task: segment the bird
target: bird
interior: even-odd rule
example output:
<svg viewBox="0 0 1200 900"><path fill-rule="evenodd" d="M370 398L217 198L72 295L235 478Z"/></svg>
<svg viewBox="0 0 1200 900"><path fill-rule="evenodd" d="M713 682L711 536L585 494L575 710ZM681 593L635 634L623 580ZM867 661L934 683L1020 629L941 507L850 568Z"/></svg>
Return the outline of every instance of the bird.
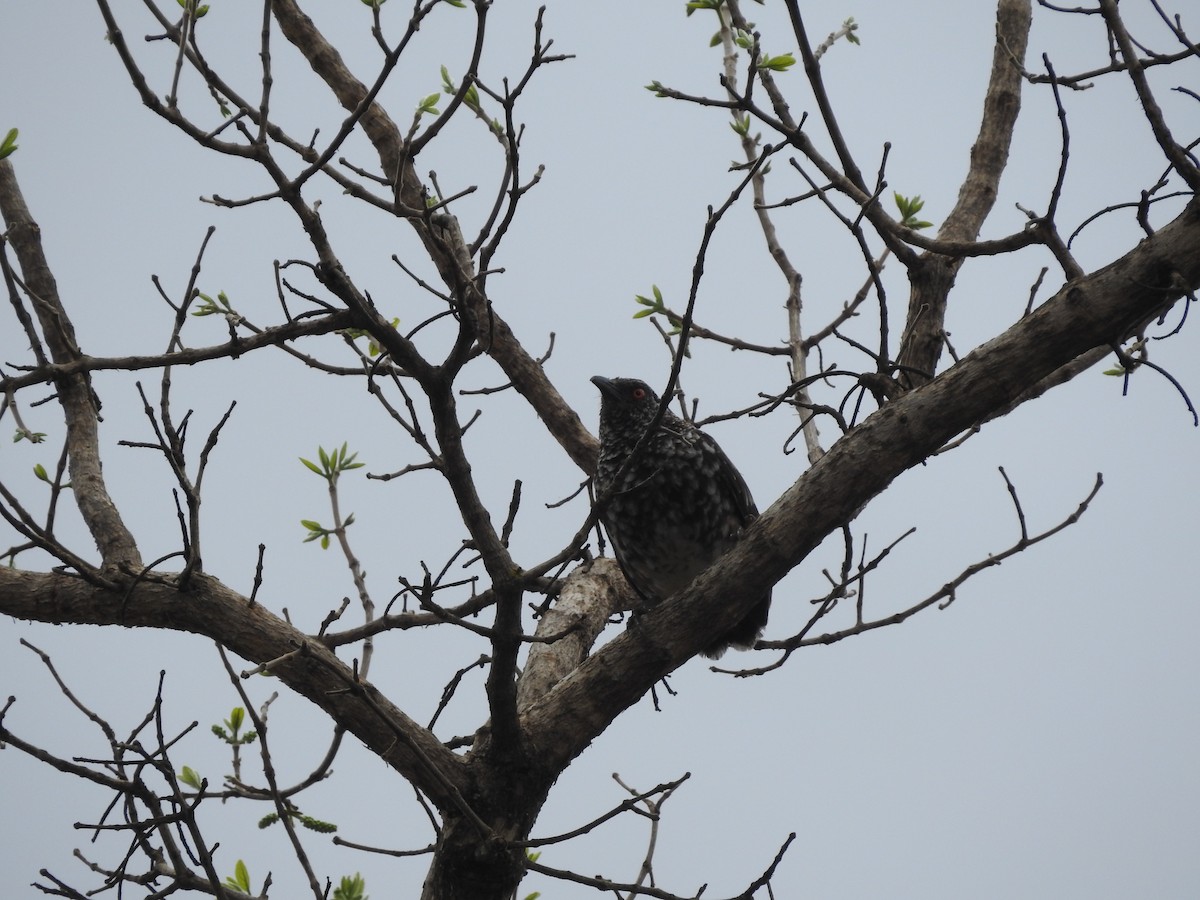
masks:
<svg viewBox="0 0 1200 900"><path fill-rule="evenodd" d="M653 433L625 471L620 471L655 417L661 404L658 395L643 381L634 378L594 376L591 381L601 392L599 455L596 477L599 498L608 498L599 515L627 580L648 606L656 605L684 588L734 545L744 528L759 515L744 478L711 436L667 410ZM708 658L720 658L728 648L751 649L767 624L771 596L768 590L739 623L700 651Z"/></svg>

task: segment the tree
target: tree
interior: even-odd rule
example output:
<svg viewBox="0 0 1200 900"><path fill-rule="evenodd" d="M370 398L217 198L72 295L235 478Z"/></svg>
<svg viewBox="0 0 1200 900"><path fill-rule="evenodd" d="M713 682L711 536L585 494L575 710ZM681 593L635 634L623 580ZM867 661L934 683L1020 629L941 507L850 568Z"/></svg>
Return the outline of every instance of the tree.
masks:
<svg viewBox="0 0 1200 900"><path fill-rule="evenodd" d="M1195 417L1184 383L1149 356L1155 338L1185 339L1180 326L1200 277L1200 216L1193 196L1200 177L1185 128L1192 94L1164 97L1159 81L1197 57L1181 22L1163 17L1172 49L1146 48L1110 0L1090 13L1039 9L1069 37L1093 30L1097 55L1070 71L1026 53L1032 15L1028 2L1000 0L978 135L955 203L933 233L916 192L893 183L890 146L850 138L856 115L839 104L824 71L831 54L852 54L859 26L846 20L822 43L795 1L757 25L734 0L689 3L720 47L720 88L677 86L668 73L648 86L663 107L703 116L711 132L728 116L740 156L704 216L681 216L699 232L681 291L642 286L638 304L670 351L663 395L696 416L689 385L698 364L743 369L760 397L706 422L772 414L811 463L747 531L740 545L682 593L592 651L604 624L637 605L616 569L596 557L595 505L582 490L527 538L528 489L492 457L501 440L552 452L590 476L597 446L547 354L529 348L546 330L571 331L577 304L507 295L508 246L538 240L523 224L541 189L523 123L538 116L532 94L571 60L552 39L554 11L526 18L527 62L491 63L492 31L515 23L486 4L418 3L407 13L373 2L345 38L348 16L318 26L291 0L263 4L260 29L218 25L236 15L221 5L156 8L145 47L109 2L97 2L111 46L144 106L209 155L255 173L257 187L205 196L222 222L281 208L306 246L271 251L277 310L246 290L209 289L211 233L204 235L183 289L155 280L167 314L137 316L166 335L165 350L91 356L76 306L57 289L50 254L15 177L29 143L0 165L5 277L26 361L3 372L4 414L23 445L63 442L56 464L5 473L0 510L14 533L0 581L0 609L19 620L179 631L219 644L240 708L217 731L233 755L233 777L219 785L190 767L164 717L162 688L132 739L80 701L105 732L109 756L72 761L9 723L20 705L6 707L0 739L117 797L103 824L120 832L128 851L94 862L97 878L226 896L267 892L217 848L206 818L216 798L264 804L287 833L312 894L326 895L325 874L308 864L300 827L327 828L305 799L327 777L348 733L412 787L432 826L424 897L512 897L529 870L604 889L671 897L693 888L650 887L648 868L621 886L547 865L533 855L558 842L534 828L557 781L586 748L798 565L828 559L829 578L811 606L789 596L790 623L761 644L772 662L725 659L725 671L761 675L794 660L794 651L868 632L952 601L964 581L1056 533L1086 511L1100 480L1049 526L1027 524L1020 491L1005 475L1021 528L1009 548L961 565L930 559L934 588L919 600L877 609L865 600L899 538L876 550L853 523L903 473L941 457L1008 413L1109 360L1112 382L1154 379ZM281 399L325 429L356 428L304 457L328 490L329 512L304 518L305 537L341 551L355 599L300 611L272 588L271 552L259 545L252 579L222 560L203 505L243 405L258 398L257 441ZM1135 165L1144 190L1066 214L1073 93L1089 84L1126 91L1124 127L1145 129L1156 151ZM1012 150L1023 95L1051 96L1062 123L1045 190L1021 192L1025 221L983 239ZM368 429L388 430L393 463L370 461L381 508L371 530L414 546L383 576L359 563L358 534L344 495ZM968 353L947 327L959 274L997 258L1026 274L1024 296L1004 295L996 327ZM263 702L276 685L313 703L332 732L310 775L291 784L276 777L281 754ZM107 484L118 453L149 453L170 477L174 508L138 529L141 513ZM853 279L843 258L833 282L845 300L815 319L794 229L807 229L857 253ZM785 307L784 329L755 340L713 296L708 272L733 246L738 302ZM143 435L114 444L98 430L107 372L136 376ZM235 396L204 396L204 372L257 361L282 349L292 377L264 396L246 379ZM421 701L377 676L398 638L424 655ZM372 419L344 423L310 386L316 376L376 405ZM1095 265L1076 246L1118 218L1122 251ZM790 841L781 838L743 883L744 897L770 883ZM631 786L627 807L661 804L681 782ZM438 86L416 50L427 38L447 56ZM223 475L255 484L263 464L244 454ZM45 872L43 891L80 897L64 877ZM465 737L436 724L454 702ZM290 53L305 61L316 79L280 67ZM261 781L242 773L252 750L260 751ZM72 505L97 551L60 513ZM581 814L563 837L608 819ZM546 505L561 484L537 486L535 504ZM748 226L768 255L749 257ZM201 372L177 400L187 365ZM417 480L410 501L387 495ZM272 499L247 486L241 502ZM478 671L480 697L463 698ZM415 710L435 706L427 725Z"/></svg>

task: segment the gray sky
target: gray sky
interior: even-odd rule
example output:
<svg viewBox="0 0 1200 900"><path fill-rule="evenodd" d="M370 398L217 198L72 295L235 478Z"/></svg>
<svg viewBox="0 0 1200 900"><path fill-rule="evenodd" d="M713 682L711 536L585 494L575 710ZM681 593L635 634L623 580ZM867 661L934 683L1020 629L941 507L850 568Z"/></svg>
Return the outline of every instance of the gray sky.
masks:
<svg viewBox="0 0 1200 900"><path fill-rule="evenodd" d="M570 830L625 799L610 773L641 789L693 773L665 808L655 863L660 888L728 897L759 874L791 831L798 835L775 880L776 897L1194 897L1200 889L1200 665L1194 564L1198 519L1197 429L1171 384L1145 370L1129 386L1096 371L987 427L959 450L906 474L856 521L871 553L917 526L867 585L867 608L879 615L915 602L1019 535L999 465L1015 482L1034 532L1067 517L1103 471L1106 485L1080 524L966 584L952 607L827 648L808 649L768 677L732 680L693 660L671 679L678 696L633 707L561 777L534 834ZM536 76L523 106L525 167L547 166L513 225L490 286L493 301L535 355L557 334L548 373L592 425L598 404L590 374L627 374L664 384L669 360L651 325L629 318L653 283L682 308L707 206L721 203L738 178L725 170L740 151L720 112L658 100L642 87L651 81L716 96L720 59L709 14L684 18L683 3L548 4L545 33L575 58ZM15 165L85 353L161 353L171 320L149 277L179 299L206 227L216 225L199 285L263 326L277 316L270 261L309 257L301 230L278 203L229 212L197 201L201 195L248 196L268 187L252 166L210 156L143 109L89 5L9 3L0 8L0 130L22 129ZM301 518L329 521L323 484L296 461L347 440L372 472L393 471L420 458L356 385L316 377L280 352L174 373L177 408L195 408L193 443L238 399L207 476L205 562L209 572L248 592L259 541L268 545L261 601L310 631L353 588L337 555L302 543ZM975 131L991 53L992 13L984 4L809 3L807 25L817 40L853 14L863 45L838 44L825 59L826 79L851 146L870 172L890 140L889 185L926 199L925 216L938 224L953 204ZM211 645L186 635L57 628L7 621L0 625L0 695L17 694L8 727L63 756L104 754L101 736L67 705L21 636L47 651L84 702L126 732L145 714L165 667L168 722L201 725L173 758L218 781L229 765L208 728L238 703ZM0 755L0 786L9 812L0 846L0 896L25 897L42 866L80 887L89 881L72 848L103 864L120 858L116 842L93 847L70 824L96 820L108 798L11 751ZM543 509L576 488L581 476L513 398L501 398L470 432L470 451L494 516L503 517L514 477L526 485L513 551L527 565L554 553L585 515L581 504ZM1073 154L1060 216L1067 231L1102 206L1134 199L1164 168L1126 80L1067 95ZM342 505L359 520L350 535L378 600L392 595L396 575L440 562L461 533L435 477L420 473L389 483L346 478ZM746 206L720 227L697 305L701 324L764 344L784 338L783 286ZM96 375L104 406L105 473L149 560L174 549L178 541L167 468L147 451L114 446L149 436L132 377ZM332 782L305 796L304 812L337 822L345 839L398 849L424 846L430 831L407 786L358 746L345 747ZM348 268L385 311L413 325L434 309L388 259L415 250L403 223L346 202L329 181L311 186ZM371 679L420 722L432 715L443 683L485 649L460 633L407 632L379 640ZM821 328L863 280L857 249L810 203L777 215L781 236L803 275L808 329ZM964 265L947 323L961 354L1016 320L1047 254L1034 248L1017 257ZM1058 166L1059 126L1048 90L1027 88L1012 161L985 237L1018 230L1026 207L1041 211ZM468 60L471 13L446 7L433 16L382 98L398 121ZM705 415L743 406L787 382L782 364L695 344L682 381ZM448 193L481 186L453 208L470 234L487 210L501 162L484 129L463 120L421 158ZM765 508L804 470L803 454L780 452L794 421L784 414L712 427ZM257 884L272 869L278 898L300 895L282 830L256 831L260 808L205 805L225 872L244 857ZM645 852L646 820L627 817L542 854L547 865L631 881ZM215 1L201 33L212 62L256 97L259 5ZM282 39L275 45L276 109L294 136L331 135L342 117ZM417 896L426 863L358 855L313 834L307 841L321 874L363 873L374 898ZM1062 18L1037 10L1029 66L1047 52L1059 73L1103 65L1107 48L1098 18ZM302 777L323 753L329 726L305 703L285 694L271 709L272 741L284 782ZM510 0L494 9L482 78L494 86L526 65L536 4ZM767 639L796 632L841 556L834 540L778 586ZM0 468L33 506L45 497L27 471L54 462L62 426L53 404L32 408L22 401L27 424L52 436L48 447L0 441ZM361 77L371 77L377 58L364 5L307 3ZM129 41L161 94L174 59L137 2L115 2ZM1139 234L1131 215L1118 212L1083 232L1072 249L1092 269L1129 250ZM1192 321L1176 339L1155 344L1152 356L1200 400ZM1195 122L1195 101L1168 88L1198 83L1195 61L1156 75L1160 101L1179 128ZM474 731L482 715L478 672L438 725L442 737ZM771 54L795 50L778 4L753 8ZM1175 49L1158 20L1126 1L1134 33L1159 50ZM532 875L522 888L552 900L598 895ZM768 187L774 199L804 192L804 182L780 159ZM815 112L799 69L780 78L797 112ZM194 347L225 339L217 319L196 320L184 337ZM18 328L0 327L3 364L28 361ZM899 265L885 272L895 322L907 297ZM214 112L186 78L183 103L203 118ZM485 361L472 370L472 386L500 384L499 370ZM837 346L825 361L865 367L852 349ZM766 664L765 654L728 656L728 663ZM65 523L80 550L91 546L74 521ZM369 150L357 143L346 154L370 167ZM1061 284L1051 269L1041 299ZM272 687L252 682L258 703Z"/></svg>

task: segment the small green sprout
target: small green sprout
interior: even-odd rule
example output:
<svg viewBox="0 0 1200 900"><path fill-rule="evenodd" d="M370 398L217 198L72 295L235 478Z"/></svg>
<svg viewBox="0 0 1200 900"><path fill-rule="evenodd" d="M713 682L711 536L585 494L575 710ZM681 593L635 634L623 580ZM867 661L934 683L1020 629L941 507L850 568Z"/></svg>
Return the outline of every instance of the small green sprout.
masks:
<svg viewBox="0 0 1200 900"><path fill-rule="evenodd" d="M202 292L197 292L196 296L200 301L196 309L190 314L195 317L204 317L218 314L236 318L238 315L232 307L229 299L224 291L219 291L215 300L210 296Z"/></svg>
<svg viewBox="0 0 1200 900"><path fill-rule="evenodd" d="M356 328L342 329L339 333L347 337L353 341L363 337L370 337L369 330ZM381 345L372 337L368 343L368 355L375 357L379 356L383 351ZM399 317L394 317L389 324L393 329L397 328L400 321ZM430 204L436 204L438 201L434 198L429 198Z"/></svg>
<svg viewBox="0 0 1200 900"><path fill-rule="evenodd" d="M17 128L11 128L7 133L0 145L0 160L8 157L18 149L16 142L19 132Z"/></svg>
<svg viewBox="0 0 1200 900"><path fill-rule="evenodd" d="M302 813L292 803L287 803L287 813L289 819L312 831L324 834L333 833L338 830L337 825L332 823L323 821ZM280 820L279 812L272 812L263 816L257 823L259 829L266 829Z"/></svg>
<svg viewBox="0 0 1200 900"><path fill-rule="evenodd" d="M257 739L257 733L253 731L248 731L243 734L239 734L241 728L244 723L245 713L243 707L234 707L231 713L230 717L224 721L224 727L218 724L211 725L212 733L231 746L239 746L251 744Z"/></svg>
<svg viewBox="0 0 1200 900"><path fill-rule="evenodd" d="M672 326L671 335L679 334L682 329L677 317L666 308L661 290L656 285L652 285L653 299L640 295L635 295L635 301L646 308L633 313L633 318L645 318L658 314L664 316Z"/></svg>
<svg viewBox="0 0 1200 900"><path fill-rule="evenodd" d="M847 41L855 45L860 45L860 39L855 33L860 26L855 22L853 17L848 17L843 24L843 29Z"/></svg>
<svg viewBox="0 0 1200 900"><path fill-rule="evenodd" d="M785 53L777 56L769 56L765 54L759 59L757 66L759 70L767 70L777 72L785 72L797 62L792 53Z"/></svg>
<svg viewBox="0 0 1200 900"><path fill-rule="evenodd" d="M333 893L333 900L370 900L365 892L365 881L357 871L354 876L343 876ZM446 0L447 3L453 0Z"/></svg>
<svg viewBox="0 0 1200 900"><path fill-rule="evenodd" d="M239 859L235 866L234 875L225 877L225 886L232 888L248 895L253 895L248 869L243 860Z"/></svg>
<svg viewBox="0 0 1200 900"><path fill-rule="evenodd" d="M914 230L920 230L932 227L932 223L924 220L918 219L917 215L925 205L919 194L909 198L895 192L894 199L901 217L900 224Z"/></svg>
<svg viewBox="0 0 1200 900"><path fill-rule="evenodd" d="M417 111L418 116L427 114L438 115L437 102L441 96L440 92L436 92L427 96L418 104Z"/></svg>
<svg viewBox="0 0 1200 900"><path fill-rule="evenodd" d="M479 94L476 87L473 83L468 88L464 94L463 101L471 110L478 110L480 107ZM443 65L441 68L441 73L443 84L443 91L447 94L452 96L458 93L458 87L451 79L447 68Z"/></svg>
<svg viewBox="0 0 1200 900"><path fill-rule="evenodd" d="M178 5L188 14L189 14L195 19L199 19L206 15L209 10L209 5L198 5L196 0L177 0Z"/></svg>
<svg viewBox="0 0 1200 900"><path fill-rule="evenodd" d="M342 446L329 453L319 446L318 451L319 466L311 461L303 458L299 460L308 468L331 483L336 482L339 475L343 472L363 467L364 463L356 461L357 453L348 454L348 444L344 442Z"/></svg>

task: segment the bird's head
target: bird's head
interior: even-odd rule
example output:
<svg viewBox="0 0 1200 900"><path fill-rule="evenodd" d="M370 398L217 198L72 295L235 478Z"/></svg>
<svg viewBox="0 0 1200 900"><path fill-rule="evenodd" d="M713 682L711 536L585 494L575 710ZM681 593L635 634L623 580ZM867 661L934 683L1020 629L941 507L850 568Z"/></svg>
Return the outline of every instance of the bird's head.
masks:
<svg viewBox="0 0 1200 900"><path fill-rule="evenodd" d="M659 397L644 381L630 378L608 378L596 376L591 379L601 393L601 423L610 425L647 424L655 417L659 404Z"/></svg>

